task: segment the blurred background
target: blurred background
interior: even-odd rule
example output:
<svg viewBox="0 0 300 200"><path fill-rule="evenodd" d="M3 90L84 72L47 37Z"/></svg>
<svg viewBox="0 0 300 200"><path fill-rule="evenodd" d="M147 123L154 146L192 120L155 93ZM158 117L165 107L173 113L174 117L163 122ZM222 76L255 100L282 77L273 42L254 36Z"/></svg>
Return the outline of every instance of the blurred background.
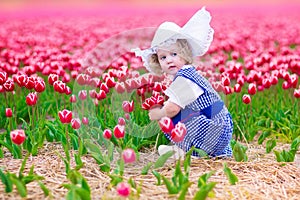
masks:
<svg viewBox="0 0 300 200"><path fill-rule="evenodd" d="M100 11L106 14L127 14L139 12L143 13L146 11L151 12L158 10L168 12L175 9L181 9L206 6L213 8L220 8L224 9L237 6L245 9L252 8L258 9L266 6L270 8L279 9L282 7L290 7L293 11L294 6L300 4L300 0L174 0L105 0L0 0L0 10L2 14L20 14L26 12L36 12L52 11L64 13L68 13L75 12L79 10L84 10L93 12Z"/></svg>

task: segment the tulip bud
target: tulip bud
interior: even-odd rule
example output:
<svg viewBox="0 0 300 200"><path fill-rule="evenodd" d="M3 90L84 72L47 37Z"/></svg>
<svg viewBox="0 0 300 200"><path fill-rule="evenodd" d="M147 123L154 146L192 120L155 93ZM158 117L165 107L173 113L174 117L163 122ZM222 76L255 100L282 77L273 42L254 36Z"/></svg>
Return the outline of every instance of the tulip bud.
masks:
<svg viewBox="0 0 300 200"><path fill-rule="evenodd" d="M112 133L110 129L105 129L103 132L103 136L104 138L109 140L110 138L111 140L112 134Z"/></svg>
<svg viewBox="0 0 300 200"><path fill-rule="evenodd" d="M6 108L6 113L5 111L6 117L12 117L12 109L10 108Z"/></svg>
<svg viewBox="0 0 300 200"><path fill-rule="evenodd" d="M128 149L123 150L122 155L122 157L125 163L131 163L135 162L136 159L136 155L134 150L130 148L126 148Z"/></svg>

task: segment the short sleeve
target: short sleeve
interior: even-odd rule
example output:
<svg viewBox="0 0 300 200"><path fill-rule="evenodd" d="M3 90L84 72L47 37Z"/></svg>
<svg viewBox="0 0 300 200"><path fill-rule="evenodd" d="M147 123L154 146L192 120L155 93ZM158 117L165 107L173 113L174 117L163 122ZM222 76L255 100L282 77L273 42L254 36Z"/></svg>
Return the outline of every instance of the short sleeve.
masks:
<svg viewBox="0 0 300 200"><path fill-rule="evenodd" d="M169 101L174 103L178 105L182 108L196 100L200 95L204 93L203 89L197 85L197 84L186 78L180 76L175 79L165 91L165 93L169 98L168 102Z"/></svg>

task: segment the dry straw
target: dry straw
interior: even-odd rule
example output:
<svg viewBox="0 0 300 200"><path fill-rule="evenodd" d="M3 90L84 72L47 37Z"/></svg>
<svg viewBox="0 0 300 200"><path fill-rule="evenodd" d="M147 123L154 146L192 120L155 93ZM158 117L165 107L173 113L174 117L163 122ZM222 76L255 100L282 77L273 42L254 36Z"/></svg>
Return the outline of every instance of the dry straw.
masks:
<svg viewBox="0 0 300 200"><path fill-rule="evenodd" d="M193 158L191 166L190 179L194 184L189 189L185 199L192 199L197 191L197 181L199 176L212 170L216 171L208 181L213 181L218 183L214 189L215 199L257 199L261 200L278 199L300 199L300 156L298 152L295 162L291 163L280 163L276 162L274 154L266 154L264 146L258 146L253 144L249 144L247 154L249 158L249 162L236 162L231 159L211 160ZM64 162L59 158L55 152L57 151L64 155L60 144L52 143L48 143L40 152L37 156L29 158L26 165L25 174L34 163L35 167L35 173L45 177L44 184L51 190L52 198L48 197L45 198L42 191L36 182L31 183L27 185L28 191L28 195L27 199L64 199L67 191L60 184L69 182L66 178ZM168 199L177 199L177 196L173 196L169 195L164 185L156 186L157 180L151 173L144 175L140 174L142 168L149 162L154 162L158 156L156 152L149 151L141 153L139 162L126 166L124 175L126 179L133 178L137 184L142 184L142 190L139 199L147 200ZM88 181L92 192L92 199L118 199L115 189L109 187L110 178L104 173L100 171L98 166L92 158L84 155L83 159L85 166L80 171ZM13 173L17 173L21 164L22 160L14 159L7 153L4 158L0 160L0 166ZM236 185L230 185L223 171L223 163L226 162L234 174L238 177L239 181ZM174 171L175 161L171 159L163 168L157 170L167 177L171 177ZM4 191L4 185L0 182L0 199L22 199L15 190L7 195ZM285 148L285 144L280 147ZM73 166L75 161L72 161Z"/></svg>

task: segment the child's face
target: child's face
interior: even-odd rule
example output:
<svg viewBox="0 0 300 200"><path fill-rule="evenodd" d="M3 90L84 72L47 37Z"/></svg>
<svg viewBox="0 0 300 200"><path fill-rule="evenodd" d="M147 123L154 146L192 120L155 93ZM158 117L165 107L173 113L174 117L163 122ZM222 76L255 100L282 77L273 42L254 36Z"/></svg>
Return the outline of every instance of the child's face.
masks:
<svg viewBox="0 0 300 200"><path fill-rule="evenodd" d="M179 55L179 52L178 47L176 44L172 44L167 48L162 48L157 50L157 52L158 60L164 72L170 75L175 75L179 69L180 70L186 63L186 60Z"/></svg>

